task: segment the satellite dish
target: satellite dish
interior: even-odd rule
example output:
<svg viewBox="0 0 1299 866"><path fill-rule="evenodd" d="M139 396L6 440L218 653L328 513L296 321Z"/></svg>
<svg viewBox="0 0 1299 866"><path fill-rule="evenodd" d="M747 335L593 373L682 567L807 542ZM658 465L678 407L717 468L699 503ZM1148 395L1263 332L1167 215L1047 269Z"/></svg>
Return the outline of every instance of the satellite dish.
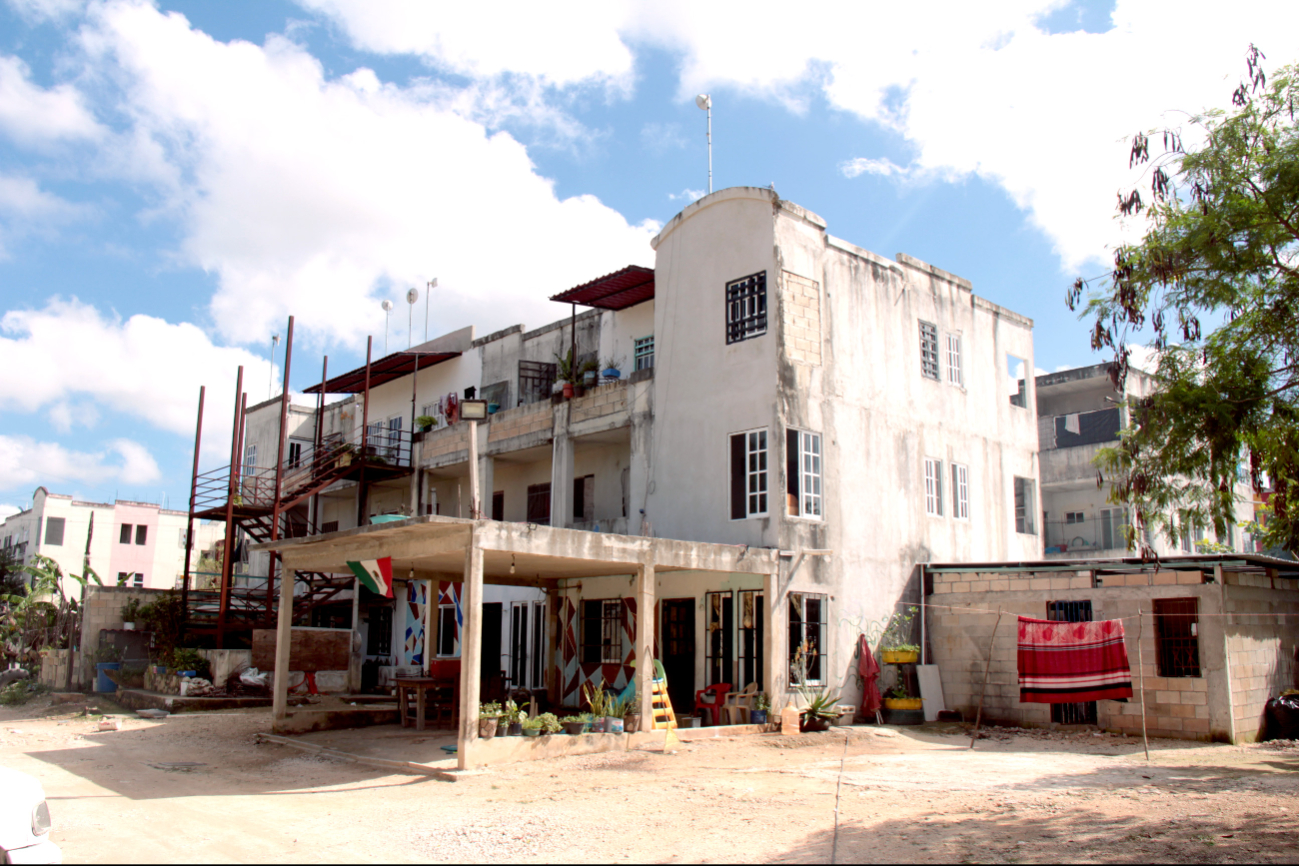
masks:
<svg viewBox="0 0 1299 866"><path fill-rule="evenodd" d="M417 289L412 287L407 291L406 298L407 302L412 305L419 299L419 293Z"/></svg>
<svg viewBox="0 0 1299 866"><path fill-rule="evenodd" d="M695 100L697 107L702 110L707 110L711 108L711 97L707 94L699 94Z"/></svg>
<svg viewBox="0 0 1299 866"><path fill-rule="evenodd" d="M391 300L384 299L381 304L382 309L386 312L392 311L394 305Z"/></svg>

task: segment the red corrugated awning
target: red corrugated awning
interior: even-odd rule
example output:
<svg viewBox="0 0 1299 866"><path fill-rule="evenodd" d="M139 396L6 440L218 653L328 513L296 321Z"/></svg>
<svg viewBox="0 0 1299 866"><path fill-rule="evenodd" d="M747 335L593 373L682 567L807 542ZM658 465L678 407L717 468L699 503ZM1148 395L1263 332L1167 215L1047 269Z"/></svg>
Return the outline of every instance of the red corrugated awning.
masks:
<svg viewBox="0 0 1299 866"><path fill-rule="evenodd" d="M373 361L370 366L369 384L372 388L413 373L417 366L421 370L452 358L460 356L461 352L435 352L431 353L397 352ZM356 369L332 378L324 382L324 392L329 394L346 393L361 393L365 390L366 368L362 366ZM304 389L304 393L319 393L322 389L320 383Z"/></svg>
<svg viewBox="0 0 1299 866"><path fill-rule="evenodd" d="M612 310L621 310L654 298L654 269L631 265L624 268L551 297L553 301L578 304Z"/></svg>

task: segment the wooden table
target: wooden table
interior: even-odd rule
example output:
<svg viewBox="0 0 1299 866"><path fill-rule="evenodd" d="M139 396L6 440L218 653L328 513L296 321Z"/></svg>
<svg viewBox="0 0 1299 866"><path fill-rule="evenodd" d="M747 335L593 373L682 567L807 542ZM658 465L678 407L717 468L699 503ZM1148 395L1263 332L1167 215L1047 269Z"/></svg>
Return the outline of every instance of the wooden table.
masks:
<svg viewBox="0 0 1299 866"><path fill-rule="evenodd" d="M424 730L426 701L426 692L448 688L452 691L451 708L451 717L453 725L458 721L458 686L457 677L395 677L394 681L398 690L399 716L403 727L409 726L408 710L411 692L415 692L415 726L418 731Z"/></svg>

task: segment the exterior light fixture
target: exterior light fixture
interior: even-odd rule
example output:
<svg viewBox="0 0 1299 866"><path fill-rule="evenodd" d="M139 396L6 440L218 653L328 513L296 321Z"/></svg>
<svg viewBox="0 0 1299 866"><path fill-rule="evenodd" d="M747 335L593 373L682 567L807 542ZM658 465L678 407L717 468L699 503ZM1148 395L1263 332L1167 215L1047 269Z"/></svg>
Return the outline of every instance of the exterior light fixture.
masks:
<svg viewBox="0 0 1299 866"><path fill-rule="evenodd" d="M711 97L707 94L700 94L696 97L695 102L698 108L707 112L707 127L708 157L708 189L710 195L713 191L711 138Z"/></svg>
<svg viewBox="0 0 1299 866"><path fill-rule="evenodd" d="M413 326L412 322L413 312L413 307L419 297L419 290L413 287L408 290L406 297L408 305L408 349L411 348L413 333Z"/></svg>
<svg viewBox="0 0 1299 866"><path fill-rule="evenodd" d="M394 306L391 300L386 299L381 302L381 306L385 313L385 332L384 355L387 356L388 352L388 329L389 315Z"/></svg>
<svg viewBox="0 0 1299 866"><path fill-rule="evenodd" d="M459 415L462 420L475 421L479 421L486 420L488 416L486 400L462 400L459 405Z"/></svg>

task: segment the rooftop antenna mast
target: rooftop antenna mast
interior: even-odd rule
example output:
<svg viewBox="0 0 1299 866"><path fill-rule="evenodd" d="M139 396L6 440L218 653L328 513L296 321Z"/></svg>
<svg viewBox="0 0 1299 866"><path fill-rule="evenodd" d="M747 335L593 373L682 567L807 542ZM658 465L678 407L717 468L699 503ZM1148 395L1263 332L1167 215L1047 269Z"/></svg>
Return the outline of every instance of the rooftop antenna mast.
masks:
<svg viewBox="0 0 1299 866"><path fill-rule="evenodd" d="M394 306L391 300L386 299L382 301L381 306L385 313L385 332L384 355L386 357L388 353L388 333L389 315Z"/></svg>
<svg viewBox="0 0 1299 866"><path fill-rule="evenodd" d="M427 290L425 294L425 320L424 337L426 343L428 340L428 312L429 298L433 289L438 286L438 280L436 277L427 282Z"/></svg>
<svg viewBox="0 0 1299 866"><path fill-rule="evenodd" d="M707 112L707 127L708 157L708 191L710 195L713 191L712 151L711 146L711 97L707 94L700 94L696 97L695 102L698 108Z"/></svg>
<svg viewBox="0 0 1299 866"><path fill-rule="evenodd" d="M278 333L272 335L271 340L271 350L270 361L268 371L268 400L273 396L273 368L275 351L280 339Z"/></svg>
<svg viewBox="0 0 1299 866"><path fill-rule="evenodd" d="M408 304L408 350L411 348L413 340L413 307L419 297L419 290L413 287L408 290L406 297Z"/></svg>

